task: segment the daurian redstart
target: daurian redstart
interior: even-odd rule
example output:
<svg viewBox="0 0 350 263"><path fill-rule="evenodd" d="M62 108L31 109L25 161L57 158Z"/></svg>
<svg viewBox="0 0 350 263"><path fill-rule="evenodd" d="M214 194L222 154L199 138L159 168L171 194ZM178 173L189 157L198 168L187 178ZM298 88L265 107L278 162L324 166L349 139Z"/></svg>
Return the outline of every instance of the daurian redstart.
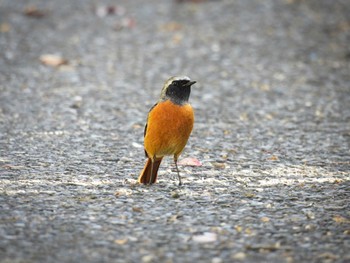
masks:
<svg viewBox="0 0 350 263"><path fill-rule="evenodd" d="M181 185L181 179L177 165L177 161L187 142L193 128L194 118L194 113L192 108L188 101L191 90L191 86L197 81L191 81L189 77L182 76L172 77L165 82L159 100L150 110L148 114L147 121L144 132L144 147L146 156L148 159L137 181L143 184L152 184L156 182L157 178L157 174L161 161L164 156L173 156L178 177L179 185Z"/></svg>

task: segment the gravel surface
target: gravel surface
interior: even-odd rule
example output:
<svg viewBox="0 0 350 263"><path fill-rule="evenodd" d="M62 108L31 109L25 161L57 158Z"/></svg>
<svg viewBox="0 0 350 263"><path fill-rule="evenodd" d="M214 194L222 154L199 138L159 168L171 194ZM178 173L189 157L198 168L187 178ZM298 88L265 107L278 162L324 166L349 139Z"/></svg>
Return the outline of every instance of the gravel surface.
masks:
<svg viewBox="0 0 350 263"><path fill-rule="evenodd" d="M350 262L350 175L350 0L280 0L152 1L36 0L0 0L0 262L211 262ZM157 99L164 81L170 76L184 74L199 82L194 86L190 100L196 111L195 127L182 158L197 158L203 166L179 166L184 184L179 188L171 157L162 163L157 184L150 186L137 185L136 181L145 161L143 149L143 128L148 110Z"/></svg>

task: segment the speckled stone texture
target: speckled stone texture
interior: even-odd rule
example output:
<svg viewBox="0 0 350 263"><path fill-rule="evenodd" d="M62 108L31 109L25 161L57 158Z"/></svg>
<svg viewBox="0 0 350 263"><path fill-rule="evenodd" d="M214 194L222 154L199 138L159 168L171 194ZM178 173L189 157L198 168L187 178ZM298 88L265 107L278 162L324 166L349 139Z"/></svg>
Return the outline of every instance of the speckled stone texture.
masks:
<svg viewBox="0 0 350 263"><path fill-rule="evenodd" d="M251 0L165 1L23 0L0 0L0 262L145 262L213 262L350 262L350 152L350 0ZM149 108L156 102L164 81L170 76L184 74L197 81L193 88L190 100L196 112L195 128L181 158L197 158L203 166L179 166L184 184L180 188L171 158L166 159L161 165L158 184L140 187L136 181L145 161L143 149L143 129ZM62 65L51 65L39 59L47 53L63 58Z"/></svg>

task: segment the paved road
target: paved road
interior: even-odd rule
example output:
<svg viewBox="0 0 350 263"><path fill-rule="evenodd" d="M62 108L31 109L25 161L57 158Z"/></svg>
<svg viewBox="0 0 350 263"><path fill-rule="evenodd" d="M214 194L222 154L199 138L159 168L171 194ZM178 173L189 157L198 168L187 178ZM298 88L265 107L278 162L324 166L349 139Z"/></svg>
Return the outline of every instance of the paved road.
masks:
<svg viewBox="0 0 350 263"><path fill-rule="evenodd" d="M349 177L350 159L350 2L345 0L187 1L96 1L76 0L48 1L1 0L0 8L0 262L264 262L350 262L350 181ZM196 111L195 129L181 158L197 158L203 166L180 166L184 184L179 188L171 159L162 163L158 184L148 187L136 185L136 180L145 160L142 145L143 127L148 110L156 101L164 81L171 75L185 74L198 81L192 91L191 102Z"/></svg>

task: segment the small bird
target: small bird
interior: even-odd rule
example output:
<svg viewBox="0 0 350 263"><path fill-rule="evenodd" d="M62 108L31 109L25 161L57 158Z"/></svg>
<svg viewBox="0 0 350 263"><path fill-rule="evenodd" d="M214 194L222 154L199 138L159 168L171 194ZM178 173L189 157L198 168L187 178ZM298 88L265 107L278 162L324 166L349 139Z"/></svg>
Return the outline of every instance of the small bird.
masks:
<svg viewBox="0 0 350 263"><path fill-rule="evenodd" d="M170 77L165 83L162 89L160 97L158 101L150 110L148 114L147 121L144 132L144 147L146 156L148 159L137 181L143 184L152 184L156 182L157 178L157 173L161 162L164 156L173 156L180 186L181 184L181 179L177 165L177 161L187 142L193 128L194 120L194 113L192 108L188 101L190 94L192 85L197 83L186 76Z"/></svg>

